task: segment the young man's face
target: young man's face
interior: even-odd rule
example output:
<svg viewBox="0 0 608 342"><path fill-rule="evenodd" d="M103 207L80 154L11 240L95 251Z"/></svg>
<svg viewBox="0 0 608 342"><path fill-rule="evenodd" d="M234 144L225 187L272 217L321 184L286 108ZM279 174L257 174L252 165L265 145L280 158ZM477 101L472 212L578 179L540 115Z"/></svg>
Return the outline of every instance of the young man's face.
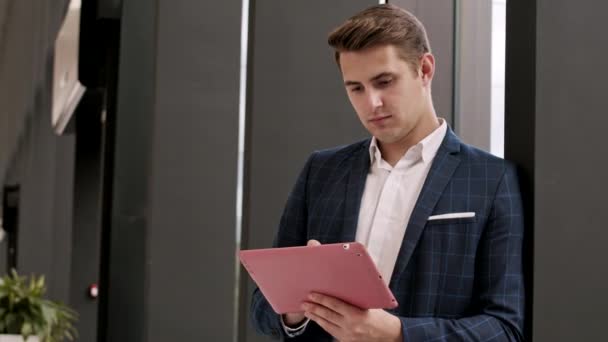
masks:
<svg viewBox="0 0 608 342"><path fill-rule="evenodd" d="M416 128L432 109L432 104L430 100L430 83L434 66L434 61L430 55L424 56L416 74L410 65L399 56L397 48L391 45L383 45L354 52L341 52L340 57L340 65L344 81L349 98L359 118L367 130L383 144L396 144L410 140L415 139Z"/></svg>

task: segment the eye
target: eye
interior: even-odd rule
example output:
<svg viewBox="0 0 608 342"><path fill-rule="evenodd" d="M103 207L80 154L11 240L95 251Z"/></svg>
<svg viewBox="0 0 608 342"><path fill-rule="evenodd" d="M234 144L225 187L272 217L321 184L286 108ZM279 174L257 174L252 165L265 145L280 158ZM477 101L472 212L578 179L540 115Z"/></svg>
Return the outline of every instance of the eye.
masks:
<svg viewBox="0 0 608 342"><path fill-rule="evenodd" d="M350 88L349 89L350 92L356 92L354 93L362 91L363 88L360 86L354 86Z"/></svg>
<svg viewBox="0 0 608 342"><path fill-rule="evenodd" d="M381 79L376 82L378 83L376 83L378 87L385 87L391 84L393 80L392 78L384 78L386 79Z"/></svg>

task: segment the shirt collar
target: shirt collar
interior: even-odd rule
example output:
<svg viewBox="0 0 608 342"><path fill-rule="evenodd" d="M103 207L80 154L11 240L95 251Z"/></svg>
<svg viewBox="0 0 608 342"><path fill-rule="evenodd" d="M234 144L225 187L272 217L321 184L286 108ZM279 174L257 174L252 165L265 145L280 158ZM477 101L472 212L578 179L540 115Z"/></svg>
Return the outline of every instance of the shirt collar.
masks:
<svg viewBox="0 0 608 342"><path fill-rule="evenodd" d="M422 159L424 163L428 163L433 160L444 138L447 131L447 126L446 121L442 118L438 118L441 125L432 132L417 144L411 147L402 158ZM370 166L376 161L380 162L382 159L381 153L378 145L376 137L372 137L369 149L370 161Z"/></svg>

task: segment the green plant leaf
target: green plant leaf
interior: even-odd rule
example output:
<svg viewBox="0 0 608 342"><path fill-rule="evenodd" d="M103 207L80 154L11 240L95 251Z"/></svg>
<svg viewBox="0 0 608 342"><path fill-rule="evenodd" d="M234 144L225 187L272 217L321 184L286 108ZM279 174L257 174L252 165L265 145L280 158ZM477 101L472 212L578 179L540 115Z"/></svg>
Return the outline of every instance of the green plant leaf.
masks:
<svg viewBox="0 0 608 342"><path fill-rule="evenodd" d="M9 274L0 278L0 333L19 334L23 336L36 335L40 336L42 341L54 342L66 339L73 340L74 336L77 336L77 332L73 325L77 318L76 312L63 304L45 299L46 288L44 275L37 277L33 275L26 277L19 276L14 269Z"/></svg>
<svg viewBox="0 0 608 342"><path fill-rule="evenodd" d="M21 335L25 338L33 334L33 328L31 323L26 322L24 323L23 324L21 330Z"/></svg>

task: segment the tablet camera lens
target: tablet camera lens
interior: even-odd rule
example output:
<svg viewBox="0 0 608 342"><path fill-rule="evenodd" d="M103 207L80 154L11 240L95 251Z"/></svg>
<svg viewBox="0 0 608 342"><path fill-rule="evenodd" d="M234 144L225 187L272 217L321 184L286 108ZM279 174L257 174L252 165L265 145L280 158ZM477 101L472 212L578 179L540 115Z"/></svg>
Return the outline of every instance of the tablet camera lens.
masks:
<svg viewBox="0 0 608 342"><path fill-rule="evenodd" d="M344 244L343 247L344 250L348 250L349 248L349 244Z"/></svg>

